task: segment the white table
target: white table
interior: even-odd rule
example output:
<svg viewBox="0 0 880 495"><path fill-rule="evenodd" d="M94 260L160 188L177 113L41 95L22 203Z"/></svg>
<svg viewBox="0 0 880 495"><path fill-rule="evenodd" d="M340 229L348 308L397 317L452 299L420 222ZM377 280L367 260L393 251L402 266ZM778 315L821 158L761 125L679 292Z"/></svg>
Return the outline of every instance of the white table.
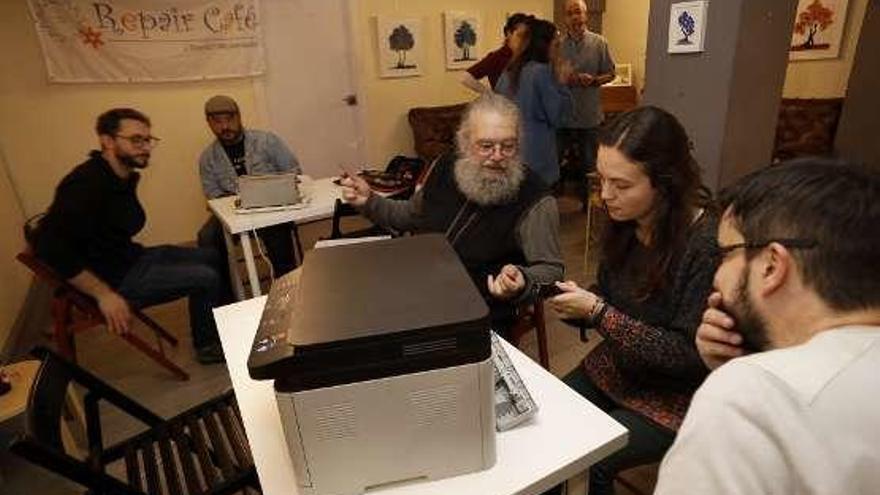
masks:
<svg viewBox="0 0 880 495"><path fill-rule="evenodd" d="M235 203L237 196L227 196L208 201L209 208L220 221L224 228L224 237L229 255L230 273L234 289L239 300L246 299L240 273L231 253L234 253L232 235L239 236L245 260L251 291L253 297L261 295L251 240L251 232L261 228L291 222L302 224L329 218L333 215L335 200L341 197L341 189L332 182L332 178L312 179L307 176L301 176L300 190L307 204L275 211L242 213L236 212Z"/></svg>
<svg viewBox="0 0 880 495"><path fill-rule="evenodd" d="M540 408L537 416L525 424L497 435L497 463L489 470L433 481L423 481L371 491L369 495L439 495L462 494L501 495L535 495L581 472L626 444L627 430L515 348L505 343L505 349ZM285 441L271 381L255 381L248 376L246 363L266 298L261 297L218 308L214 312L230 375L263 491L267 495L300 495L293 467Z"/></svg>

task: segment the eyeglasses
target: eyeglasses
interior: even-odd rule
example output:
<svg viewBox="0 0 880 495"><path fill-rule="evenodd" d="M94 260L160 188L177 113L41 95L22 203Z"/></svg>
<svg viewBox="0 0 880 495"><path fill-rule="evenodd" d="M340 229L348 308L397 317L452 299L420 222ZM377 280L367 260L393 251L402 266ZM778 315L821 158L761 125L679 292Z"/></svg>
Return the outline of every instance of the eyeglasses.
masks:
<svg viewBox="0 0 880 495"><path fill-rule="evenodd" d="M811 249L818 246L818 242L813 239L789 238L782 238L780 239L773 239L757 242L746 242L733 244L724 246L718 245L713 246L713 250L712 254L715 259L722 260L732 252L737 249L761 249L766 247L772 243L777 243L789 249Z"/></svg>
<svg viewBox="0 0 880 495"><path fill-rule="evenodd" d="M138 135L126 136L117 134L113 137L125 139L129 141L133 146L141 148L147 146L154 147L158 145L160 141L160 138L153 136L146 136Z"/></svg>
<svg viewBox="0 0 880 495"><path fill-rule="evenodd" d="M499 142L488 140L480 140L475 143L475 147L478 154L482 156L488 156L492 155L496 148L499 148L501 154L507 157L513 156L518 149L518 142L515 140L508 140Z"/></svg>

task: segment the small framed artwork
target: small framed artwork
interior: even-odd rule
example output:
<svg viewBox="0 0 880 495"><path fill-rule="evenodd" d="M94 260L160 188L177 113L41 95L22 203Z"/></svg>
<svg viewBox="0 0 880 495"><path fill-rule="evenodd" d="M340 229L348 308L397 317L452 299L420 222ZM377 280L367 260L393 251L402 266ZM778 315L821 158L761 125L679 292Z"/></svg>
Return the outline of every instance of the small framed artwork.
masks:
<svg viewBox="0 0 880 495"><path fill-rule="evenodd" d="M450 70L465 69L478 61L481 57L482 34L479 14L460 12L444 12L445 26L445 39L446 67Z"/></svg>
<svg viewBox="0 0 880 495"><path fill-rule="evenodd" d="M423 41L422 18L414 17L376 16L379 75L383 78L394 78L420 76L422 72L421 68L423 61Z"/></svg>
<svg viewBox="0 0 880 495"><path fill-rule="evenodd" d="M708 2L704 0L671 3L668 36L668 53L687 53L702 52L704 48L704 43Z"/></svg>
<svg viewBox="0 0 880 495"><path fill-rule="evenodd" d="M632 64L616 64L615 69L615 78L606 85L610 86L632 86Z"/></svg>
<svg viewBox="0 0 880 495"><path fill-rule="evenodd" d="M839 56L841 42L848 4L848 0L799 0L789 53L789 60L804 60L834 58Z"/></svg>

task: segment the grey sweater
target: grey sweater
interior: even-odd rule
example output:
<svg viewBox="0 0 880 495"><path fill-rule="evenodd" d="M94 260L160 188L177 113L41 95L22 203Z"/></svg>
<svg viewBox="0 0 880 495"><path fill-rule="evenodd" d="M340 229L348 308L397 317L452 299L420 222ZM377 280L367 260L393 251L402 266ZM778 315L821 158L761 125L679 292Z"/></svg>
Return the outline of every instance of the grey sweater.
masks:
<svg viewBox="0 0 880 495"><path fill-rule="evenodd" d="M535 297L534 289L538 283L544 284L562 280L564 273L564 263L562 258L559 237L559 216L556 201L552 196L546 196L535 203L521 218L517 226L516 239L526 261L525 266L519 266L526 280L526 286L521 295L515 302L528 302ZM418 229L424 212L424 201L421 191L417 191L410 200L396 200L385 198L375 194L370 197L362 209L362 213L373 222L381 226L398 231L414 231Z"/></svg>

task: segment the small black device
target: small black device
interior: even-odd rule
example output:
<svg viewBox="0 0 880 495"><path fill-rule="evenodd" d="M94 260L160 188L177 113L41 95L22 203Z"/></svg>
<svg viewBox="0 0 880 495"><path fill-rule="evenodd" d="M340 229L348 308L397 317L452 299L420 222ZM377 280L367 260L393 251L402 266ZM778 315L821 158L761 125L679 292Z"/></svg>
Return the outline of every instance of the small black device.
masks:
<svg viewBox="0 0 880 495"><path fill-rule="evenodd" d="M543 299L554 297L557 295L564 293L564 291L558 287L555 283L551 283L547 284L540 283L536 285L538 286L537 291L538 296Z"/></svg>

